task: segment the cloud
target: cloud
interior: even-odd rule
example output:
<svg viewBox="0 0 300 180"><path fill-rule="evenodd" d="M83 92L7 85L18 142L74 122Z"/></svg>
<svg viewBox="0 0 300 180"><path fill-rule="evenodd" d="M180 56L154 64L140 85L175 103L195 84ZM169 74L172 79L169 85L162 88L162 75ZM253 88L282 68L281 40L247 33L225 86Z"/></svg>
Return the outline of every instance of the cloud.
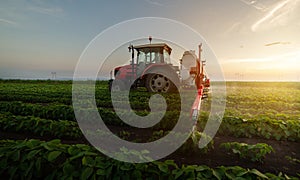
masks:
<svg viewBox="0 0 300 180"><path fill-rule="evenodd" d="M285 17L287 17L285 20L288 20L289 17L288 16L293 10L298 2L300 1L298 0L283 0L285 1L280 1L280 2L276 4L261 18L251 26L252 31L257 31L259 27L265 24L269 25L279 21L280 20L281 20Z"/></svg>
<svg viewBox="0 0 300 180"><path fill-rule="evenodd" d="M289 42L275 42L271 43L265 44L265 46L269 46L278 45L286 45L291 43Z"/></svg>
<svg viewBox="0 0 300 180"><path fill-rule="evenodd" d="M158 6L165 6L163 4L156 1L150 0L145 0L147 3Z"/></svg>
<svg viewBox="0 0 300 180"><path fill-rule="evenodd" d="M17 25L17 23L13 21L5 19L0 19L0 23L3 23L13 25Z"/></svg>
<svg viewBox="0 0 300 180"><path fill-rule="evenodd" d="M233 63L255 63L270 62L279 61L284 59L295 60L299 60L300 58L300 52L299 50L295 50L297 51L294 51L277 55L267 57L259 58L250 58L232 59L226 59L222 60L222 64Z"/></svg>
<svg viewBox="0 0 300 180"><path fill-rule="evenodd" d="M60 15L64 12L62 8L58 7L47 8L34 6L30 6L29 8L28 6L28 10L39 13L48 15L52 16L56 16Z"/></svg>
<svg viewBox="0 0 300 180"><path fill-rule="evenodd" d="M239 0L242 1L244 3L253 7L256 9L264 11L266 10L266 5L263 4L257 0Z"/></svg>
<svg viewBox="0 0 300 180"><path fill-rule="evenodd" d="M64 17L65 13L64 9L63 9L55 4L42 0L19 0L15 1L14 0L10 1L5 1L1 4L0 9L0 25L5 25L3 24L9 25L20 28L29 24L31 24L31 21L33 17L38 15L39 16L42 14L56 18L62 19Z"/></svg>
<svg viewBox="0 0 300 180"><path fill-rule="evenodd" d="M225 34L227 34L236 30L237 28L238 30L241 25L241 23L239 22L235 22L237 23L231 24L233 25L229 27L224 33Z"/></svg>

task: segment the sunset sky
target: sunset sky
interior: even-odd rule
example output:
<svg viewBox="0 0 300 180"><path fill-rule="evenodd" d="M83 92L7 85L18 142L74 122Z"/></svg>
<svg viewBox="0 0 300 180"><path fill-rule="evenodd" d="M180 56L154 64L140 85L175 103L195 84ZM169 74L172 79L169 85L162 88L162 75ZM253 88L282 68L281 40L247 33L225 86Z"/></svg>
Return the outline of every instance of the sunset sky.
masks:
<svg viewBox="0 0 300 180"><path fill-rule="evenodd" d="M225 80L267 80L271 81L278 80L300 81L300 0L228 0L224 1L216 0L141 0L113 1L95 1L57 0L50 1L42 0L9 0L0 2L0 78L51 78L51 72L57 72L57 78L71 78L78 60L82 52L91 40L104 30L116 24L126 20L142 17L160 17L172 19L183 23L194 29L204 37L214 52L223 69ZM129 57L129 53L124 55Z"/></svg>

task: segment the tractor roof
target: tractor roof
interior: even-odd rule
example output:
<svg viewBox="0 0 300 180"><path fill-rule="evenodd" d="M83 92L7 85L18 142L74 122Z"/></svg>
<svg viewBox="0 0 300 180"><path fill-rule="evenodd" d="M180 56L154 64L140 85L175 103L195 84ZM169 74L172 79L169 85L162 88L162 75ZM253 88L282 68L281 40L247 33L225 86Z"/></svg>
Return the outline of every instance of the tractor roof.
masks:
<svg viewBox="0 0 300 180"><path fill-rule="evenodd" d="M147 44L135 46L133 47L137 50L148 48L163 48L170 52L171 52L172 48L165 43L158 43L154 44Z"/></svg>

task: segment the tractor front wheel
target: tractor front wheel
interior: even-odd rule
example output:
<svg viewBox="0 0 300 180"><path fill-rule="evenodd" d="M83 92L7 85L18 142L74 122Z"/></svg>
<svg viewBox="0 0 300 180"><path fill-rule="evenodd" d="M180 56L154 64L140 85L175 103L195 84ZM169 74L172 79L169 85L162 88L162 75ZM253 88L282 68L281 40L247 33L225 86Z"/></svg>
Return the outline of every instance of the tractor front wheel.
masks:
<svg viewBox="0 0 300 180"><path fill-rule="evenodd" d="M149 92L160 92L165 93L174 92L176 89L176 87L172 81L163 75L161 74L149 74L146 81L146 87Z"/></svg>

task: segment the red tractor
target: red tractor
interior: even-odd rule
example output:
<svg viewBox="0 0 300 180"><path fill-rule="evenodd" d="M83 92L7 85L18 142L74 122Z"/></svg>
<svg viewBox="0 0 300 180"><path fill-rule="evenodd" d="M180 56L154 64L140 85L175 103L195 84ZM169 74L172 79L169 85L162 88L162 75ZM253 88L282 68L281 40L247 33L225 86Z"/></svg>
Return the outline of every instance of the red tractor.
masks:
<svg viewBox="0 0 300 180"><path fill-rule="evenodd" d="M185 87L196 86L198 89L198 86L203 85L204 91L208 91L210 85L209 80L204 73L204 61L200 61L201 51L201 46L199 46L199 58L197 58L194 51L186 51L180 61L181 67L171 65L170 56L172 51L171 47L164 43L152 44L151 43L152 38L150 37L150 44L136 46L130 45L128 48L132 55L130 64L128 65L116 67L111 73L111 79L109 82L109 89L117 91L131 88L132 89L139 87L145 87L150 92L160 92L167 93L177 91L176 85L178 87ZM193 67L191 64L195 65L195 61L197 66ZM206 93L204 93L203 98Z"/></svg>

